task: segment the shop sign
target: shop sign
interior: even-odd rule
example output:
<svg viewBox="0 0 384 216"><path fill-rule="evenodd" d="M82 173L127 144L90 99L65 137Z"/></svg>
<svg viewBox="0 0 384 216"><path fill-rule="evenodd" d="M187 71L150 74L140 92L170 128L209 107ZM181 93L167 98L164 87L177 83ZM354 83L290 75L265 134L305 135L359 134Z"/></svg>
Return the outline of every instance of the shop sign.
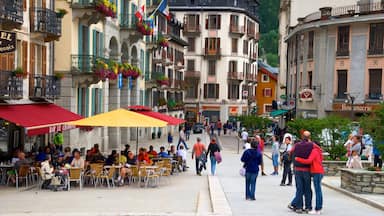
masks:
<svg viewBox="0 0 384 216"><path fill-rule="evenodd" d="M353 106L353 110L356 111L372 111L372 106L360 104L361 105L357 104L356 104ZM350 111L352 110L352 106L349 104L342 104L341 106L341 110L344 111Z"/></svg>
<svg viewBox="0 0 384 216"><path fill-rule="evenodd" d="M76 128L76 126L72 125L55 125L57 126L53 126L49 127L49 133L54 133L63 131L70 130Z"/></svg>
<svg viewBox="0 0 384 216"><path fill-rule="evenodd" d="M231 107L229 108L230 110L229 109L230 114L237 114L238 112L238 107Z"/></svg>
<svg viewBox="0 0 384 216"><path fill-rule="evenodd" d="M314 91L311 89L304 89L299 92L299 96L300 100L305 102L312 101L313 101L313 99Z"/></svg>
<svg viewBox="0 0 384 216"><path fill-rule="evenodd" d="M16 48L16 33L12 32L0 31L0 53L5 53L14 52Z"/></svg>

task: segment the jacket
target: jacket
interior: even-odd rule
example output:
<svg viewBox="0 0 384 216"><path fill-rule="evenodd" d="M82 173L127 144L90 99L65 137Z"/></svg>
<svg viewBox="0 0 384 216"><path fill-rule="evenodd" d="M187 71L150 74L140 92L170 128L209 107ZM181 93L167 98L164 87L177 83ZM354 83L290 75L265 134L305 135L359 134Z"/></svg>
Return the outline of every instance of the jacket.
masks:
<svg viewBox="0 0 384 216"><path fill-rule="evenodd" d="M46 160L41 163L41 168L40 173L43 180L48 180L52 178L53 174L53 169L50 165L48 160Z"/></svg>
<svg viewBox="0 0 384 216"><path fill-rule="evenodd" d="M208 147L207 154L206 152L207 156L209 154L210 157L213 157L215 152L220 152L220 148L219 148L218 144L214 144L210 143Z"/></svg>
<svg viewBox="0 0 384 216"><path fill-rule="evenodd" d="M259 150L251 148L251 149L246 150L243 154L241 158L242 163L243 162L247 173L258 173L259 171L259 165L261 164L262 160L262 155Z"/></svg>
<svg viewBox="0 0 384 216"><path fill-rule="evenodd" d="M311 153L313 148L313 143L307 140L304 140L294 146L291 152L292 152L292 159L296 157L307 159ZM294 163L294 169L297 171L309 171L310 167L310 165L301 163L295 160Z"/></svg>
<svg viewBox="0 0 384 216"><path fill-rule="evenodd" d="M324 174L324 171L322 163L323 159L322 153L322 149L317 145L314 144L311 153L307 159L302 158L298 157L295 157L295 160L300 163L305 164L310 164L310 172L313 174Z"/></svg>

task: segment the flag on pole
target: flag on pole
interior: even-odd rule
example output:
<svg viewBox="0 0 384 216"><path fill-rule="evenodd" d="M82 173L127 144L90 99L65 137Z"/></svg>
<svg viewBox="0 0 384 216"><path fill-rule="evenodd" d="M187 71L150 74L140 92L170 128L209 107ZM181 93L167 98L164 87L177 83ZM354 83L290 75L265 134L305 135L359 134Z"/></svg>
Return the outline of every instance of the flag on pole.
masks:
<svg viewBox="0 0 384 216"><path fill-rule="evenodd" d="M162 0L162 1L158 7L158 11L159 11L166 16L167 20L170 20L171 19L168 6L167 1L168 0Z"/></svg>
<svg viewBox="0 0 384 216"><path fill-rule="evenodd" d="M145 7L143 4L139 9L140 10L136 11L135 16L139 19L137 20L142 21L143 20Z"/></svg>

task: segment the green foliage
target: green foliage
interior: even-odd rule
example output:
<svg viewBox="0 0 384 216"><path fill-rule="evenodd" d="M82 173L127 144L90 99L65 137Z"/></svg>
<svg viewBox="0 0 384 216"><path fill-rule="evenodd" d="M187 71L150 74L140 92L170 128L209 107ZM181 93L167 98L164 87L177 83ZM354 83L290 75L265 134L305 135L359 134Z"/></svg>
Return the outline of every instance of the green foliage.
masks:
<svg viewBox="0 0 384 216"><path fill-rule="evenodd" d="M257 116L253 115L242 115L244 116L239 116L239 118L238 118L242 125L242 127L244 127L248 130L264 129L267 128L268 124L272 123L270 119Z"/></svg>
<svg viewBox="0 0 384 216"><path fill-rule="evenodd" d="M384 137L384 104L381 104L378 109L375 110L371 115L367 116L363 116L360 120L360 124L364 131L364 133L370 134L372 137L374 141L374 145L378 148L382 155L383 158L384 156L384 143L383 145Z"/></svg>
<svg viewBox="0 0 384 216"><path fill-rule="evenodd" d="M315 140L320 140L321 138L321 130L325 128L324 121L321 119L309 119L297 118L292 121L288 122L288 131L289 131L294 135L299 138L301 137L301 133L305 130L307 130L311 132L312 139Z"/></svg>
<svg viewBox="0 0 384 216"><path fill-rule="evenodd" d="M324 145L323 150L329 153L328 160L339 160L346 161L346 156L345 156L347 152L346 147L345 149L344 145L338 144L340 145L329 146L325 146Z"/></svg>
<svg viewBox="0 0 384 216"><path fill-rule="evenodd" d="M261 33L265 33L270 31L271 30L277 29L278 25L278 20L280 1L278 0L260 0L260 6L259 10L260 20L260 27Z"/></svg>
<svg viewBox="0 0 384 216"><path fill-rule="evenodd" d="M279 56L276 54L271 53L267 53L266 55L266 59L269 65L273 67L278 67L279 63Z"/></svg>
<svg viewBox="0 0 384 216"><path fill-rule="evenodd" d="M279 36L278 29L275 29L261 35L261 36L259 44L263 51L263 52L268 53L278 54L278 50Z"/></svg>

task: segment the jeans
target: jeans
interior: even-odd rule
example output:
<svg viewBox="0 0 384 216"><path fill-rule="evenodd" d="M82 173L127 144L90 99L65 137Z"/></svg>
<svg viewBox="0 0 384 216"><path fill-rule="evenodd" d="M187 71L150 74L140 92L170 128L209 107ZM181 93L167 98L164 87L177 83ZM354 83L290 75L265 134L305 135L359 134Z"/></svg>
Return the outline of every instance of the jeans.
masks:
<svg viewBox="0 0 384 216"><path fill-rule="evenodd" d="M254 173L246 172L245 178L246 182L245 185L246 195L246 199L255 199L256 181L258 174L259 173Z"/></svg>
<svg viewBox="0 0 384 216"><path fill-rule="evenodd" d="M202 166L200 166L200 157L196 157L195 160L196 170L196 174L200 174L202 170Z"/></svg>
<svg viewBox="0 0 384 216"><path fill-rule="evenodd" d="M313 174L313 181L315 192L316 199L316 203L315 210L321 210L323 205L323 199L321 183L323 176L323 174Z"/></svg>
<svg viewBox="0 0 384 216"><path fill-rule="evenodd" d="M307 171L295 171L296 191L296 192L295 196L291 203L291 205L295 207L297 209L302 209L303 207L303 194L305 198L305 209L310 210L312 210L312 201L311 180L311 176L309 172Z"/></svg>
<svg viewBox="0 0 384 216"><path fill-rule="evenodd" d="M218 130L218 136L222 135L221 134L221 128L216 129Z"/></svg>
<svg viewBox="0 0 384 216"><path fill-rule="evenodd" d="M283 162L284 165L283 170L283 175L281 183L284 184L285 184L287 177L288 175L288 184L292 184L292 174L291 163L289 163Z"/></svg>
<svg viewBox="0 0 384 216"><path fill-rule="evenodd" d="M381 159L379 155L374 155L374 167L377 167L382 168L383 164L383 160Z"/></svg>
<svg viewBox="0 0 384 216"><path fill-rule="evenodd" d="M272 159L273 165L274 167L278 167L279 165L279 161L278 163L279 158L279 154L272 154Z"/></svg>
<svg viewBox="0 0 384 216"><path fill-rule="evenodd" d="M217 162L214 156L210 156L211 166L211 174L214 175L215 175L216 166Z"/></svg>
<svg viewBox="0 0 384 216"><path fill-rule="evenodd" d="M179 149L179 145L182 143L187 151L189 149L186 143L183 139L179 139L177 146L176 150L177 149Z"/></svg>

